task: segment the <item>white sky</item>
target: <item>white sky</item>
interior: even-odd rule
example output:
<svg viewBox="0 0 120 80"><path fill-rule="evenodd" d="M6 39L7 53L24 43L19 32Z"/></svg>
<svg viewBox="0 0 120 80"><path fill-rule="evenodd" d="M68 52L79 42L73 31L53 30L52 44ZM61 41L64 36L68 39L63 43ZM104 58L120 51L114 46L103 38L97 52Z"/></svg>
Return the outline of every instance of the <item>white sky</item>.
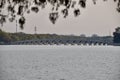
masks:
<svg viewBox="0 0 120 80"><path fill-rule="evenodd" d="M102 36L103 35L109 35L111 33L112 36L112 33L116 27L120 26L120 12L119 14L116 10L116 3L113 2L113 0L110 0L106 2L104 2L101 0L98 1L97 5L93 5L92 1L91 0L87 0L87 6L86 8L81 10L81 15L78 17L74 17L72 12L65 20L61 15L59 18L56 23L56 24L53 25L50 21L49 18L49 11L47 10L48 8L44 10L42 10L37 14L31 13L30 15L26 15L26 19L27 19L24 30L17 29L20 33L21 31L27 33L34 33L34 27L37 26L37 33L41 33L44 34L48 33L53 34L61 34L68 35L75 34L73 35L87 34L85 35L89 36L93 34L97 34ZM16 24L14 23L6 23L3 28L2 26L2 30L9 32L15 32L16 30Z"/></svg>

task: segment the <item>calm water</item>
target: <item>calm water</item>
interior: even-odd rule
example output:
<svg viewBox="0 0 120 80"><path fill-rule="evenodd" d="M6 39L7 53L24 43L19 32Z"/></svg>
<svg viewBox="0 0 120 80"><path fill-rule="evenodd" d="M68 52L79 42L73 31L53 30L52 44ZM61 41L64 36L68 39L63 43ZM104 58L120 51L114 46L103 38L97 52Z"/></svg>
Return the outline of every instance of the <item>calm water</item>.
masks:
<svg viewBox="0 0 120 80"><path fill-rule="evenodd" d="M106 46L82 46L0 46L0 80L120 80L120 47Z"/></svg>

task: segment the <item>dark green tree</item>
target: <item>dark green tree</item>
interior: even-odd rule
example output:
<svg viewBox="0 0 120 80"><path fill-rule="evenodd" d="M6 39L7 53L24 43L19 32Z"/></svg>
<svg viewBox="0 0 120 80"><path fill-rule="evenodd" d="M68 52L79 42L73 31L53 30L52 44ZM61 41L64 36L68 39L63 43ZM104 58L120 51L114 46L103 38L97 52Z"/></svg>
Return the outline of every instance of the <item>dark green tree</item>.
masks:
<svg viewBox="0 0 120 80"><path fill-rule="evenodd" d="M12 40L8 33L6 33L1 30L0 31L0 44L1 42L5 43L10 42Z"/></svg>

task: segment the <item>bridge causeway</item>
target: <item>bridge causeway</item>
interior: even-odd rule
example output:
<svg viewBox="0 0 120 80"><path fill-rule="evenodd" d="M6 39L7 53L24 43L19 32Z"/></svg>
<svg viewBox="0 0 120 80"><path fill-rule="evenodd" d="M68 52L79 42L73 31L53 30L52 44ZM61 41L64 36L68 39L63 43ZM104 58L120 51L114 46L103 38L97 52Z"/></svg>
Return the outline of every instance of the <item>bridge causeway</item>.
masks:
<svg viewBox="0 0 120 80"><path fill-rule="evenodd" d="M112 41L105 40L95 39L97 40L93 39L40 39L36 40L29 40L19 41L8 43L11 45L62 45L60 44L69 45L67 44L73 45L77 44L78 45L113 45Z"/></svg>

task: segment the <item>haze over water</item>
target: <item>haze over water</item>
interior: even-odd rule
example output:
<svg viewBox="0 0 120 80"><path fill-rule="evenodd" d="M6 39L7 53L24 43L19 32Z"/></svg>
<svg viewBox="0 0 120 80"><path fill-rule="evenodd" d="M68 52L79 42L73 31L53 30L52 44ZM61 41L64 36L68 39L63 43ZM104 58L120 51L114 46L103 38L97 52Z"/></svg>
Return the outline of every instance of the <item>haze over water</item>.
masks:
<svg viewBox="0 0 120 80"><path fill-rule="evenodd" d="M55 46L47 46L49 45L41 46L20 46L16 45L18 46L0 46L0 80L120 80L120 47L106 46L63 46L64 45L59 46L53 45Z"/></svg>

